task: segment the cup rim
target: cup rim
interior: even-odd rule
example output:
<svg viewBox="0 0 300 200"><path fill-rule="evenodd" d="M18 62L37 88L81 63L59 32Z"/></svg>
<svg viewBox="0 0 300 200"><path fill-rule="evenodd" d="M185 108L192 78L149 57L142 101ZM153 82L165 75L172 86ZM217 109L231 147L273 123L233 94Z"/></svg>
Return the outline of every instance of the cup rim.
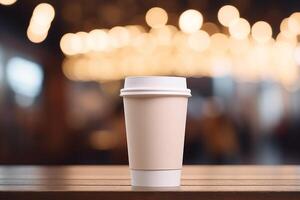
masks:
<svg viewBox="0 0 300 200"><path fill-rule="evenodd" d="M170 76L128 76L130 77L126 77L124 86L125 87L120 90L120 96L125 96L152 95L166 95L187 96L187 97L191 96L191 90L187 88L186 83L186 78L184 77Z"/></svg>
<svg viewBox="0 0 300 200"><path fill-rule="evenodd" d="M156 75L158 76L152 75L154 76L128 76L124 79L139 78L173 78L186 79L186 77L180 76L166 76L160 75L162 76Z"/></svg>
<svg viewBox="0 0 300 200"><path fill-rule="evenodd" d="M170 96L182 96L191 97L191 90L189 89L182 90L170 89L149 89L151 88L143 89L123 89L125 88L121 89L120 96L124 97L127 96L143 96L147 95L147 96L151 95Z"/></svg>

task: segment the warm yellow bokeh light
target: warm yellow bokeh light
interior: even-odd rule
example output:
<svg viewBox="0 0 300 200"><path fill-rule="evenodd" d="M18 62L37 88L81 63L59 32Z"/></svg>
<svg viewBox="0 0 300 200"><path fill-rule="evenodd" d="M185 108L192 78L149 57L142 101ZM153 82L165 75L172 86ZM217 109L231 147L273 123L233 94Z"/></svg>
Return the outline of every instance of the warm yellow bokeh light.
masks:
<svg viewBox="0 0 300 200"><path fill-rule="evenodd" d="M272 55L273 65L277 67L281 68L285 67L290 64L291 60L292 62L293 60L294 47L290 44L285 42L277 41L273 44L272 51Z"/></svg>
<svg viewBox="0 0 300 200"><path fill-rule="evenodd" d="M180 15L179 22L179 26L182 31L186 33L193 33L198 31L201 27L203 22L203 18L202 14L199 11L191 9L189 10L187 10Z"/></svg>
<svg viewBox="0 0 300 200"><path fill-rule="evenodd" d="M288 18L285 18L281 21L280 26L280 31L283 32L288 31Z"/></svg>
<svg viewBox="0 0 300 200"><path fill-rule="evenodd" d="M211 76L214 77L222 77L230 75L232 72L231 73L232 64L231 60L227 57L226 56L222 56L218 55L220 56L212 56L210 63L211 63Z"/></svg>
<svg viewBox="0 0 300 200"><path fill-rule="evenodd" d="M150 33L154 36L154 38L157 42L159 44L163 45L167 45L171 44L173 35L172 29L167 26L165 26L161 28L151 29Z"/></svg>
<svg viewBox="0 0 300 200"><path fill-rule="evenodd" d="M287 36L287 35L281 32L277 35L276 40L276 41L290 44L290 45L295 46L297 45L297 38L296 36L292 36L291 38L291 36Z"/></svg>
<svg viewBox="0 0 300 200"><path fill-rule="evenodd" d="M42 4L37 5L34 10L27 30L27 35L30 41L34 42L35 43L39 43L45 40L47 36L51 23L54 18L55 14L55 11L53 7L49 4L45 3L40 3Z"/></svg>
<svg viewBox="0 0 300 200"><path fill-rule="evenodd" d="M210 38L207 32L203 31L204 30L200 30L196 32L190 35L189 34L188 40L188 44L190 48L194 50L199 52L203 51L209 47L210 42Z"/></svg>
<svg viewBox="0 0 300 200"><path fill-rule="evenodd" d="M300 34L300 12L295 12L297 13L293 13L288 19L288 29L294 34Z"/></svg>
<svg viewBox="0 0 300 200"><path fill-rule="evenodd" d="M229 40L228 36L222 33L216 33L212 35L210 39L211 39L210 48L215 52L223 52L227 50L229 46Z"/></svg>
<svg viewBox="0 0 300 200"><path fill-rule="evenodd" d="M61 38L60 43L61 50L62 50L64 54L69 55L74 55L80 53L81 49L82 49L82 45L80 37L78 35L71 33L67 33Z"/></svg>
<svg viewBox="0 0 300 200"><path fill-rule="evenodd" d="M127 25L129 26L125 26L125 27L127 30L129 34L131 39L132 39L145 32L145 30L142 26L136 25Z"/></svg>
<svg viewBox="0 0 300 200"><path fill-rule="evenodd" d="M295 34L291 32L288 26L288 22L289 18L284 18L286 19L283 19L280 25L280 32L286 36L287 37L295 37Z"/></svg>
<svg viewBox="0 0 300 200"><path fill-rule="evenodd" d="M181 51L183 51L184 48L182 47L186 47L187 43L187 34L185 34L182 32L178 31L174 36L173 41L175 48Z"/></svg>
<svg viewBox="0 0 300 200"><path fill-rule="evenodd" d="M145 17L150 29L138 25L118 26L109 29L96 29L89 32L67 33L61 38L60 47L66 57L63 63L63 72L68 79L78 81L93 81L101 83L105 81L120 80L127 76L158 75L191 76L195 77L208 76L214 77L228 75L240 80L251 81L259 81L266 78L270 78L280 83L288 85L298 79L300 60L300 47L297 40L298 15L294 14L290 17L283 20L280 26L280 33L276 36L276 42L272 36L272 28L267 22L261 21L257 22L251 27L247 20L239 17L239 12L230 6L224 6L219 11L218 18L225 27L209 22L204 23L201 13L195 10L188 10L181 14L179 21L180 30L172 25L166 25L167 20L155 17L159 16L160 8L151 8ZM31 41L36 42L42 41L46 37L52 21L45 24L32 18L27 33ZM294 32L290 30L290 26L294 28Z"/></svg>
<svg viewBox="0 0 300 200"><path fill-rule="evenodd" d="M85 32L81 31L79 32L76 33L76 34L79 38L80 39L81 47L79 53L82 53L83 54L88 52L92 50L91 43L89 40L90 38L89 39L89 34Z"/></svg>
<svg viewBox="0 0 300 200"><path fill-rule="evenodd" d="M165 27L169 29L169 31L173 34L171 35L175 35L178 31L178 28L176 26L172 25L168 25Z"/></svg>
<svg viewBox="0 0 300 200"><path fill-rule="evenodd" d="M35 23L31 21L28 27L27 32L27 36L30 41L34 43L40 43L45 40L48 34L48 31L50 27L50 24L46 24L40 25Z"/></svg>
<svg viewBox="0 0 300 200"><path fill-rule="evenodd" d="M272 37L272 28L267 22L263 21L257 21L252 27L251 34L254 40L260 43L265 43L269 41Z"/></svg>
<svg viewBox="0 0 300 200"><path fill-rule="evenodd" d="M240 18L230 23L229 30L230 35L234 38L238 39L242 39L247 38L250 32L250 26L249 22L245 19L244 18Z"/></svg>
<svg viewBox="0 0 300 200"><path fill-rule="evenodd" d="M130 40L130 36L129 31L125 28L120 26L116 26L109 30L108 34L111 40L112 46L115 48L119 48L128 44Z"/></svg>
<svg viewBox="0 0 300 200"><path fill-rule="evenodd" d="M89 38L88 40L90 49L94 51L105 51L109 45L109 37L106 31L100 29L97 29L90 31L88 37Z"/></svg>
<svg viewBox="0 0 300 200"><path fill-rule="evenodd" d="M168 20L168 16L167 12L163 9L158 7L154 7L147 11L145 18L146 22L150 27L155 28L159 28L165 25L167 25L166 24Z"/></svg>
<svg viewBox="0 0 300 200"><path fill-rule="evenodd" d="M92 134L90 136L89 141L91 145L94 149L103 150L109 150L115 148L118 144L119 141L117 136L114 134L108 131L106 131L100 130L102 131L98 131L92 132Z"/></svg>
<svg viewBox="0 0 300 200"><path fill-rule="evenodd" d="M68 79L72 80L76 80L78 78L74 77L74 72L73 74L74 68L75 63L74 65L74 63L78 61L75 59L64 59L63 63L62 64L62 70L64 74Z"/></svg>
<svg viewBox="0 0 300 200"><path fill-rule="evenodd" d="M27 36L30 41L34 43L39 43L45 40L46 38L48 33L47 32L43 33L39 33L33 32L31 29L27 29Z"/></svg>
<svg viewBox="0 0 300 200"><path fill-rule="evenodd" d="M41 25L33 22L34 21L31 21L28 27L29 30L34 33L37 34L41 35L42 34L47 34L48 31L50 27L50 24L45 24Z"/></svg>
<svg viewBox="0 0 300 200"><path fill-rule="evenodd" d="M54 18L55 14L55 10L54 10L53 6L47 3L42 3L38 5L37 5L34 10L32 16L32 18L36 21L42 23L40 24L47 23L51 23L51 22Z"/></svg>
<svg viewBox="0 0 300 200"><path fill-rule="evenodd" d="M229 40L229 49L230 51L234 56L237 55L239 56L245 54L250 49L251 45L251 43L248 37L247 37L243 39L239 39L232 37L230 37Z"/></svg>
<svg viewBox="0 0 300 200"><path fill-rule="evenodd" d="M237 8L231 5L226 5L222 7L221 7L219 11L218 12L218 19L221 24L227 27L229 27L230 23L231 23L235 20L239 19L240 15L239 16L239 12Z"/></svg>
<svg viewBox="0 0 300 200"><path fill-rule="evenodd" d="M68 34L63 35L60 41L60 47L63 53L67 55L72 55L72 50L70 48L70 42L72 35L71 33L66 33Z"/></svg>
<svg viewBox="0 0 300 200"><path fill-rule="evenodd" d="M297 46L294 51L294 58L297 65L300 65L300 46Z"/></svg>
<svg viewBox="0 0 300 200"><path fill-rule="evenodd" d="M14 3L18 0L0 0L0 4L8 6L9 5L15 4Z"/></svg>

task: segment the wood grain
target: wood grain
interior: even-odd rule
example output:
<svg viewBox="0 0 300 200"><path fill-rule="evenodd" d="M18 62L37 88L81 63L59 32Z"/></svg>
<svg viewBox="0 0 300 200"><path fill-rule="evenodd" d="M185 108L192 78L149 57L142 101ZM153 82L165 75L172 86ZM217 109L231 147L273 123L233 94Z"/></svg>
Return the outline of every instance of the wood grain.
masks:
<svg viewBox="0 0 300 200"><path fill-rule="evenodd" d="M130 182L129 170L127 166L55 166L51 167L43 166L6 166L0 167L0 200L13 199L81 199L87 200L92 199L162 199L231 199L244 199L248 200L269 199L275 200L279 199L300 200L300 167L296 166L235 166L184 166L182 176L182 186L178 188L131 188Z"/></svg>

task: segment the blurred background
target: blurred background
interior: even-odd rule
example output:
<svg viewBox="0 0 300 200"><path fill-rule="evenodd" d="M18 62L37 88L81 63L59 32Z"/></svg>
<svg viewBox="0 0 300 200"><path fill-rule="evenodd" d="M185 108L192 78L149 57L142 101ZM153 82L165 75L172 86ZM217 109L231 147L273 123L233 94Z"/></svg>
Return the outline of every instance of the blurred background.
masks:
<svg viewBox="0 0 300 200"><path fill-rule="evenodd" d="M133 0L54 0L50 1L30 0L0 0L0 164L127 164L127 154L122 99L118 96L125 76L148 75L188 76L188 85L193 95L189 102L186 130L184 164L300 164L300 84L299 80L300 50L299 38L300 30L300 1L294 0L213 0L149 0L145 1Z"/></svg>

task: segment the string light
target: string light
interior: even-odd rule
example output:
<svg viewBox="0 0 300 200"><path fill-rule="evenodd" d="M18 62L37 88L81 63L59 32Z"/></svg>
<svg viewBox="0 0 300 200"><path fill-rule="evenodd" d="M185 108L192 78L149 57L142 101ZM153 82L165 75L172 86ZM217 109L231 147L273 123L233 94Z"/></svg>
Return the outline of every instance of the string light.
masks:
<svg viewBox="0 0 300 200"><path fill-rule="evenodd" d="M195 10L187 10L180 15L179 22L179 30L176 26L166 25L167 20L157 21L150 18L162 11L158 8L151 8L146 15L146 22L151 27L148 32L142 26L134 25L114 27L108 30L104 29L95 29L89 32L66 33L61 39L60 46L62 51L66 56L63 66L63 71L67 78L76 81L95 81L99 82L122 79L126 76L151 75L207 76L221 76L230 75L240 80L251 81L257 81L267 78L271 78L279 82L287 88L291 88L297 79L298 70L297 66L300 62L300 50L297 39L298 30L298 14L293 14L288 18L281 20L280 31L275 41L272 37L272 28L267 22L261 21L257 22L251 27L247 20L239 17L238 11L230 6L225 6L220 9L218 16L220 23L224 26L228 26L229 33L214 23L207 22L202 25L203 19L201 13ZM39 26L32 26L31 31L39 31ZM248 36L251 30L251 37Z"/></svg>

